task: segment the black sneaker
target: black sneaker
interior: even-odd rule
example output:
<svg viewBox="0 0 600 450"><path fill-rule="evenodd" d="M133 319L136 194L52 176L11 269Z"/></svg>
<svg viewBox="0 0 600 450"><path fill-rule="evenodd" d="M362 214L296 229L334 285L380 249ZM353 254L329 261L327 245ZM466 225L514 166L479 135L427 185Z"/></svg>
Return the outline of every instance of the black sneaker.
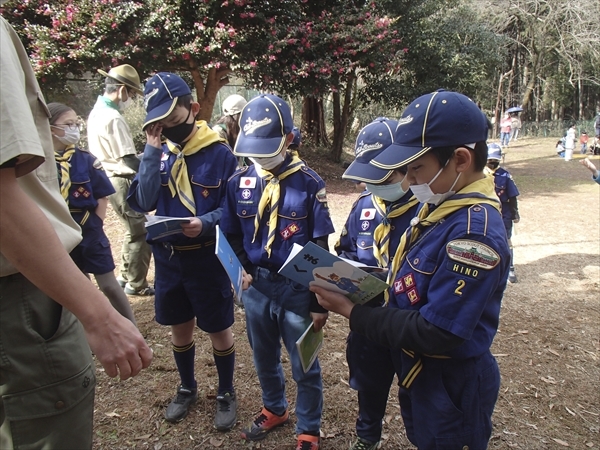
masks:
<svg viewBox="0 0 600 450"><path fill-rule="evenodd" d="M350 450L375 450L379 449L380 443L378 442L373 443L373 442L368 441L359 437L355 443L350 447Z"/></svg>
<svg viewBox="0 0 600 450"><path fill-rule="evenodd" d="M190 389L181 385L177 389L177 394L168 406L165 413L165 418L168 422L175 423L182 421L187 416L190 406L197 401L197 389Z"/></svg>
<svg viewBox="0 0 600 450"><path fill-rule="evenodd" d="M237 399L235 393L226 392L225 394L216 396L216 412L214 422L215 428L220 431L230 431L236 423L237 419Z"/></svg>

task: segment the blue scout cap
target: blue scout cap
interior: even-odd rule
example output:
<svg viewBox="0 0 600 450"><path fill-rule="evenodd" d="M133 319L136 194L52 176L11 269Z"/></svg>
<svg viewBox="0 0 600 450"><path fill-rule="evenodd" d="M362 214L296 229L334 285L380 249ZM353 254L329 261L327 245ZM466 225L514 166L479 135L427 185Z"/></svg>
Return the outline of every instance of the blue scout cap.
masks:
<svg viewBox="0 0 600 450"><path fill-rule="evenodd" d="M420 157L433 148L464 145L468 143L470 148L474 143L486 140L488 135L488 122L486 116L472 100L464 95L456 92L440 90L422 96L413 101L404 111L400 119L394 135L394 143L372 160L371 164L384 169L394 169L410 163Z"/></svg>
<svg viewBox="0 0 600 450"><path fill-rule="evenodd" d="M293 130L293 121L290 109L286 102L278 96L267 94L261 94L248 102L241 113L239 121L241 129L233 151L236 156L257 157L271 157L277 155L285 147L287 135Z"/></svg>
<svg viewBox="0 0 600 450"><path fill-rule="evenodd" d="M365 182L373 184L381 183L387 179L393 170L379 168L369 163L374 158L390 146L393 142L393 135L398 122L384 117L379 117L359 131L355 145L355 159L343 174L342 178L360 182Z"/></svg>
<svg viewBox="0 0 600 450"><path fill-rule="evenodd" d="M175 74L166 72L161 72L156 74L146 82L144 92L144 104L147 114L142 129L144 129L150 124L165 118L174 110L178 98L187 95L191 95L191 90L185 81Z"/></svg>
<svg viewBox="0 0 600 450"><path fill-rule="evenodd" d="M488 144L488 155L487 159L490 160L495 160L500 161L502 158L502 149L500 145L496 143L490 143L492 144Z"/></svg>
<svg viewBox="0 0 600 450"><path fill-rule="evenodd" d="M294 136L292 141L289 147L298 148L301 143L302 135L301 136L301 131L297 127L293 127L292 132Z"/></svg>

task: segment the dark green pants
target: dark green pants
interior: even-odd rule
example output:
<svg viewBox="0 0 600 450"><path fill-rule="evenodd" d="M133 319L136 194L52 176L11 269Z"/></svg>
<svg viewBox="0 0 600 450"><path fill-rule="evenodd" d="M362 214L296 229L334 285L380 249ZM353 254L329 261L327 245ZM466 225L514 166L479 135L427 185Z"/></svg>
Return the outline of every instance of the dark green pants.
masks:
<svg viewBox="0 0 600 450"><path fill-rule="evenodd" d="M81 324L71 313L45 295L20 274L0 278L0 449L92 449L94 394L96 381L92 356Z"/></svg>

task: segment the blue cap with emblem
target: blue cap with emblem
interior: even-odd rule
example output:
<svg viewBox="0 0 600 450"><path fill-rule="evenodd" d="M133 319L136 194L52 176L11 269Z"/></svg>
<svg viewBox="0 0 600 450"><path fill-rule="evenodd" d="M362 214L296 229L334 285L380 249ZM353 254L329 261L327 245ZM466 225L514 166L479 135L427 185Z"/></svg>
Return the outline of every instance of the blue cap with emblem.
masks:
<svg viewBox="0 0 600 450"><path fill-rule="evenodd" d="M488 155L487 159L490 160L495 160L500 161L502 158L502 149L500 145L496 143L490 143L492 144L488 144Z"/></svg>
<svg viewBox="0 0 600 450"><path fill-rule="evenodd" d="M345 171L342 178L364 183L379 184L386 180L393 171L390 169L383 169L370 164L370 161L390 146L393 142L393 134L398 122L384 117L379 117L359 131L355 145L355 159Z"/></svg>
<svg viewBox="0 0 600 450"><path fill-rule="evenodd" d="M384 169L394 169L410 163L420 157L433 148L466 145L472 148L475 143L486 140L488 136L488 121L486 117L473 100L462 94L450 91L440 90L418 97L404 111L394 134L394 143L372 160L371 164Z"/></svg>
<svg viewBox="0 0 600 450"><path fill-rule="evenodd" d="M156 74L146 82L144 92L144 103L147 114L142 129L144 129L150 124L166 118L174 109L179 97L187 95L191 95L191 90L184 80L175 74L166 72L161 72Z"/></svg>
<svg viewBox="0 0 600 450"><path fill-rule="evenodd" d="M284 100L277 96L269 94L261 94L248 102L241 113L239 121L240 127L240 132L233 151L236 156L257 157L271 157L279 154L286 144L287 135L291 132L294 126L290 108Z"/></svg>

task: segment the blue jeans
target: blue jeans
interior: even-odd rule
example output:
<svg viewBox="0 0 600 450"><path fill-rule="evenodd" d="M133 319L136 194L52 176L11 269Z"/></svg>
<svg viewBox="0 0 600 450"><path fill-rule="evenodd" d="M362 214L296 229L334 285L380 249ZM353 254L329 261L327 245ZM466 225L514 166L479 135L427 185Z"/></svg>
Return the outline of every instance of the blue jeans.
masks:
<svg viewBox="0 0 600 450"><path fill-rule="evenodd" d="M248 337L253 353L254 363L262 390L262 398L265 408L278 415L282 415L288 407L285 391L285 379L281 362L281 341L282 339L291 360L293 378L297 384L296 413L297 418L296 433L318 432L320 428L323 400L321 371L318 358L307 373L303 372L295 343L311 322L309 309L310 295L308 289L266 269L257 268L253 278L253 284L243 295L243 299Z"/></svg>
<svg viewBox="0 0 600 450"><path fill-rule="evenodd" d="M501 132L501 144L504 148L504 146L508 146L510 139L510 132Z"/></svg>

